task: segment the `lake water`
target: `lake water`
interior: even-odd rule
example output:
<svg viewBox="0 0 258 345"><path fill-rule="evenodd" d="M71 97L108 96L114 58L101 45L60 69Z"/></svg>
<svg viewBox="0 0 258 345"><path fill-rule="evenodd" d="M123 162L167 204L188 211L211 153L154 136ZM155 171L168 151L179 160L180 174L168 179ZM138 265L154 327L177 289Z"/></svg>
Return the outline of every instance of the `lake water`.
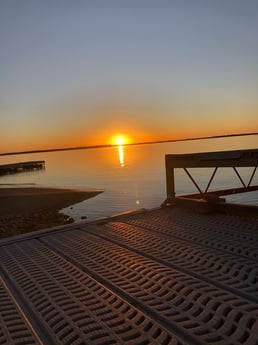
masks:
<svg viewBox="0 0 258 345"><path fill-rule="evenodd" d="M46 160L46 170L22 173L0 177L1 186L16 184L34 184L38 186L43 186L85 189L101 189L105 191L93 198L84 201L64 211L78 221L82 216L86 216L90 220L131 210L157 207L166 199L165 162L165 154L189 153L198 152L219 151L258 148L258 136L201 140L181 142L130 146L80 150L6 156L0 157L0 164L5 164L33 160ZM219 169L210 189L232 188L242 186L232 168ZM178 170L176 174L176 186L177 194L182 194L196 192L196 188L192 184L184 171ZM258 204L258 191L249 193L240 194L229 197L231 201L243 203ZM213 169L190 169L196 179L204 189L207 184ZM249 180L252 170L248 168L241 168L240 171L245 181ZM258 184L258 172L256 172L252 185Z"/></svg>

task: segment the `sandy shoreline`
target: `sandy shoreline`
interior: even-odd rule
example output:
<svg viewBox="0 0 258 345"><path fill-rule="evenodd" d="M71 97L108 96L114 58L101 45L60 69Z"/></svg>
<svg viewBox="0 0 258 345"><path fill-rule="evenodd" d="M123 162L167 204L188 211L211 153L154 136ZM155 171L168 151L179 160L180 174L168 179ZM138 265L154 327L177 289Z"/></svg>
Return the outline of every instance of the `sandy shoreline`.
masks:
<svg viewBox="0 0 258 345"><path fill-rule="evenodd" d="M97 195L104 191L98 190L78 190L51 188L27 187L19 187L17 188L0 188L0 239L3 238L19 234L69 223L73 223L73 220L67 216L58 212L60 210L66 207L70 206Z"/></svg>

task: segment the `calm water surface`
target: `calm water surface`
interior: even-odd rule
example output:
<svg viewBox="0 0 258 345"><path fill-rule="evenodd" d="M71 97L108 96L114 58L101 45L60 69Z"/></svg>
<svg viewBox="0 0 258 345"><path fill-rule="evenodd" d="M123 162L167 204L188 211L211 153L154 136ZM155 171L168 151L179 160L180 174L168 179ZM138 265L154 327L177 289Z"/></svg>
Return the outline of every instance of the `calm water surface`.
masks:
<svg viewBox="0 0 258 345"><path fill-rule="evenodd" d="M136 209L157 207L166 199L165 163L165 154L232 150L241 149L257 148L258 137L251 137L214 139L185 142L156 144L98 149L90 149L73 151L55 152L0 157L0 164L4 164L32 160L46 160L46 170L40 171L23 173L0 177L0 183L3 187L6 184L34 184L38 186L65 187L83 189L101 189L105 192L63 211L79 221L82 216L86 216L90 219L94 219ZM226 168L219 170L213 183L211 189L240 187L240 183L232 169ZM176 185L178 194L196 192L195 188L191 183L185 173L179 169L176 173ZM192 173L201 186L205 189L213 169L191 169ZM229 197L230 201L258 204L258 192L252 192ZM248 182L252 169L239 169L247 183ZM257 171L252 184L258 184L258 173Z"/></svg>

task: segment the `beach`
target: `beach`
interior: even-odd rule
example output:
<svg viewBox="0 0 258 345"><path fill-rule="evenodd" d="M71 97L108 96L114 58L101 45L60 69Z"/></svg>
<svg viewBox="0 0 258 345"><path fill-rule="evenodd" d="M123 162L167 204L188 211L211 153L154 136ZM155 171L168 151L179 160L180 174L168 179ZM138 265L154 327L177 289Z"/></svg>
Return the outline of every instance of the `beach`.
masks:
<svg viewBox="0 0 258 345"><path fill-rule="evenodd" d="M68 216L59 212L62 209L73 205L95 196L104 191L101 190L79 190L52 188L25 187L20 187L16 188L0 188L0 239L16 235L33 231L65 224L72 223L74 220Z"/></svg>

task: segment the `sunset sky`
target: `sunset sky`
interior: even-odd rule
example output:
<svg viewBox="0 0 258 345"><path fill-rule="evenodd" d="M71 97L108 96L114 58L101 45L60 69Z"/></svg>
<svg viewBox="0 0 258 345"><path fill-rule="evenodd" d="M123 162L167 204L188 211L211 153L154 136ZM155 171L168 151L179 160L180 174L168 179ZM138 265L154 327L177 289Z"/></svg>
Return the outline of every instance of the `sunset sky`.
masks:
<svg viewBox="0 0 258 345"><path fill-rule="evenodd" d="M115 133L125 133L132 142L160 140L258 131L258 1L253 0L62 0L0 0L0 152L18 151L73 146L108 144Z"/></svg>

